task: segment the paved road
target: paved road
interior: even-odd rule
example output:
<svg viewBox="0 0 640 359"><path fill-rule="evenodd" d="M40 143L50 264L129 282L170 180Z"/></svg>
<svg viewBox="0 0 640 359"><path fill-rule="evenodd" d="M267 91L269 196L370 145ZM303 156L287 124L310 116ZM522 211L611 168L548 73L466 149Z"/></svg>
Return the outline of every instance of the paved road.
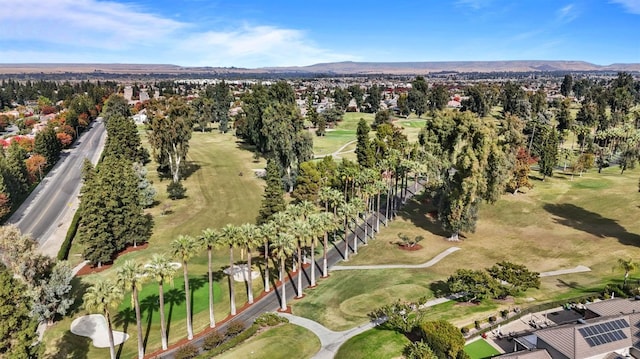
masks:
<svg viewBox="0 0 640 359"><path fill-rule="evenodd" d="M280 301L280 287L276 289L272 282L272 290L264 296L255 301L253 305L240 312L231 320L244 322L247 326L251 325L256 317L263 313L276 311L279 307ZM338 238L333 247L331 247L328 253L327 258L329 269L337 263L343 260L344 242ZM288 280L286 283L287 304L291 300L295 300L297 280L298 273L293 273L289 272ZM174 358L175 351L179 348L171 347L167 351L161 352L147 353L145 358ZM360 245L364 244L364 223L361 223L359 227L349 235L350 248L352 248L354 235L358 235ZM301 270L303 290L310 286L310 267ZM321 273L322 263L322 256L316 256L316 278L318 278L318 286L322 285ZM374 232L376 216L372 215L367 220L368 229L367 233L370 237ZM202 347L205 336L199 336L189 342L197 347ZM414 188L412 184L405 193L405 202L414 195L411 191ZM225 331L227 326L230 321L217 325L216 329L221 332ZM380 212L380 216L382 223L386 223L385 216L386 211L384 206ZM420 184L417 188L418 192L422 191L423 187ZM399 204L403 202L398 195L397 202ZM272 269L276 274L277 269ZM381 201L383 206L385 201Z"/></svg>
<svg viewBox="0 0 640 359"><path fill-rule="evenodd" d="M87 131L82 134L72 149L63 151L60 160L29 196L15 213L9 218L8 223L13 223L20 229L23 234L30 234L38 243L40 247L44 246L55 229L63 224L61 220L71 209L71 205L78 195L81 187L82 167L85 158L88 158L95 164L99 158L106 138L106 130L101 118L98 118Z"/></svg>

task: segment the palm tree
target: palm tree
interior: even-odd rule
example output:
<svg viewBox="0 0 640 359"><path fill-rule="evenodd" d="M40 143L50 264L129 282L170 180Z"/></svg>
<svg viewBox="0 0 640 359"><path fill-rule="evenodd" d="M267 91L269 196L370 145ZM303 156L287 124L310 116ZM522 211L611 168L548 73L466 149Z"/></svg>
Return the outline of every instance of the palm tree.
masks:
<svg viewBox="0 0 640 359"><path fill-rule="evenodd" d="M287 311L286 296L286 283L284 279L285 273L285 261L295 251L295 238L291 234L284 232L279 232L277 236L273 240L271 244L272 252L275 257L279 259L280 263L281 294L281 311Z"/></svg>
<svg viewBox="0 0 640 359"><path fill-rule="evenodd" d="M378 234L380 230L379 228L381 220L380 218L381 216L381 194L387 187L385 181L381 179L377 179L374 183L376 194L376 228L375 230Z"/></svg>
<svg viewBox="0 0 640 359"><path fill-rule="evenodd" d="M141 264L131 260L127 260L117 271L117 278L118 284L122 286L124 290L131 290L131 301L135 311L137 332L138 348L138 358L141 359L144 357L144 347L142 337L142 330L140 305L138 295L138 291L140 290L145 279L144 270Z"/></svg>
<svg viewBox="0 0 640 359"><path fill-rule="evenodd" d="M333 218L331 214L324 212L319 213L314 213L308 217L308 221L310 228L311 234L312 234L310 242L311 261L310 278L310 286L312 287L316 286L316 279L315 274L316 270L315 255L315 248L318 237L326 235L326 230L327 222Z"/></svg>
<svg viewBox="0 0 640 359"><path fill-rule="evenodd" d="M350 227L350 223L353 217L356 212L356 208L352 202L344 202L338 210L339 214L343 218L344 235L343 239L345 243L344 261L349 261L349 249L348 236Z"/></svg>
<svg viewBox="0 0 640 359"><path fill-rule="evenodd" d="M198 249L198 243L193 237L185 235L181 235L170 243L173 252L173 256L181 260L183 269L184 283L186 306L187 330L187 339L190 340L193 338L193 331L191 313L191 307L188 272L188 262L196 253Z"/></svg>
<svg viewBox="0 0 640 359"><path fill-rule="evenodd" d="M219 247L222 243L222 237L219 232L210 228L206 228L208 229L203 230L202 234L199 238L202 245L207 248L208 268L209 302L209 306L210 328L215 328L214 305L213 277L212 264L212 249L215 247Z"/></svg>
<svg viewBox="0 0 640 359"><path fill-rule="evenodd" d="M166 350L168 347L167 335L164 306L164 288L163 286L165 281L170 281L173 279L176 270L167 257L163 254L154 254L146 267L147 275L154 277L158 283L159 291L159 306L161 330L162 349Z"/></svg>
<svg viewBox="0 0 640 359"><path fill-rule="evenodd" d="M306 220L300 218L293 221L291 225L291 232L296 239L297 261L296 265L298 274L297 277L297 288L296 298L302 298L302 273L303 269L302 264L302 247L306 244L307 240L311 237L311 228L309 224Z"/></svg>
<svg viewBox="0 0 640 359"><path fill-rule="evenodd" d="M230 312L231 316L236 315L235 295L234 284L234 269L233 248L237 245L238 231L238 227L231 224L226 224L222 229L221 234L223 238L224 243L229 247L230 259L230 264L228 272L229 278L230 302Z"/></svg>
<svg viewBox="0 0 640 359"><path fill-rule="evenodd" d="M247 223L240 226L239 229L238 244L247 249L247 287L248 303L253 304L254 300L253 296L252 283L252 254L251 250L255 247L260 244L261 236L259 229L256 225Z"/></svg>
<svg viewBox="0 0 640 359"><path fill-rule="evenodd" d="M122 300L123 294L120 286L108 280L99 280L91 286L83 296L84 308L90 312L99 312L103 314L107 323L108 329L108 337L110 349L110 359L116 359L115 345L113 335L111 318L109 308L116 309Z"/></svg>
<svg viewBox="0 0 640 359"><path fill-rule="evenodd" d="M354 232L353 253L356 254L358 253L358 230L357 232L359 214L365 210L365 202L359 197L354 197L350 202L353 206L353 212L349 214L351 218L354 222L356 230ZM366 240L366 231L365 233L365 242ZM366 221L365 224L366 227Z"/></svg>
<svg viewBox="0 0 640 359"><path fill-rule="evenodd" d="M323 260L322 277L325 278L328 276L328 259L327 257L329 248L328 241L328 232L334 232L338 229L339 225L339 221L337 217L330 213L325 213L325 216L323 216L324 223L323 254Z"/></svg>
<svg viewBox="0 0 640 359"><path fill-rule="evenodd" d="M620 258L618 259L618 263L617 267L625 271L624 278L623 288L624 287L626 287L627 282L630 272L634 271L637 269L638 265L631 259L624 259Z"/></svg>
<svg viewBox="0 0 640 359"><path fill-rule="evenodd" d="M276 236L278 232L276 223L274 221L270 221L263 224L259 228L259 232L262 238L264 247L264 291L269 292L270 288L269 279L270 281L269 264L268 262L269 258L269 241Z"/></svg>

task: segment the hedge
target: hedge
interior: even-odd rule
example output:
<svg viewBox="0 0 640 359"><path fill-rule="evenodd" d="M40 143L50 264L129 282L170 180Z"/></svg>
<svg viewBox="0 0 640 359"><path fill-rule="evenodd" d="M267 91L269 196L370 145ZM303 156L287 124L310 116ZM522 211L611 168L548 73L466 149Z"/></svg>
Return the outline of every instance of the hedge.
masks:
<svg viewBox="0 0 640 359"><path fill-rule="evenodd" d="M220 354L227 350L231 349L240 344L252 336L256 334L260 326L253 323L251 326L241 333L211 350L200 355L199 358L210 358Z"/></svg>
<svg viewBox="0 0 640 359"><path fill-rule="evenodd" d="M77 233L78 225L80 218L79 210L75 212L75 213L64 241L58 253L57 258L59 260L67 260L73 239Z"/></svg>

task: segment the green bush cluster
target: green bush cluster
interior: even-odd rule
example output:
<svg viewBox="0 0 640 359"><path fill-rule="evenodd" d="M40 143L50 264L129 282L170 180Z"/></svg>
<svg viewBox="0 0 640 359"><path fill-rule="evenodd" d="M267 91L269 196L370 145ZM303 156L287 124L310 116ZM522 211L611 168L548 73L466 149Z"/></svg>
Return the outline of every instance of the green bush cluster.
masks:
<svg viewBox="0 0 640 359"><path fill-rule="evenodd" d="M236 336L214 348L206 353L206 356L203 356L203 358L210 358L220 354L240 344L255 334L261 326L254 324Z"/></svg>
<svg viewBox="0 0 640 359"><path fill-rule="evenodd" d="M287 318L280 316L275 313L263 313L255 319L254 323L262 327L270 327L275 326L282 323L288 323L289 321Z"/></svg>
<svg viewBox="0 0 640 359"><path fill-rule="evenodd" d="M62 244L57 256L57 260L67 260L73 239L77 233L78 225L80 218L80 211L76 211L66 235L64 242Z"/></svg>
<svg viewBox="0 0 640 359"><path fill-rule="evenodd" d="M192 344L186 344L178 349L174 357L176 359L189 359L197 357L199 353L198 348L197 348Z"/></svg>

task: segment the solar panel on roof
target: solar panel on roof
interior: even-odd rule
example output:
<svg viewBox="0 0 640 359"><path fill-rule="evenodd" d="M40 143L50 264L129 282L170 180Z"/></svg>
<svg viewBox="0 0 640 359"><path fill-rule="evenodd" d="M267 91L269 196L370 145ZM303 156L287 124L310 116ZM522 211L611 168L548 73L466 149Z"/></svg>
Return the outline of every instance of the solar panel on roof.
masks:
<svg viewBox="0 0 640 359"><path fill-rule="evenodd" d="M628 328L629 326L628 321L622 319L590 325L578 329L578 331L583 337L590 347L597 346L615 342L620 340L627 339L627 335L623 332L622 328Z"/></svg>
<svg viewBox="0 0 640 359"><path fill-rule="evenodd" d="M590 338L586 338L585 340L586 340L590 347L596 346L595 342Z"/></svg>
<svg viewBox="0 0 640 359"><path fill-rule="evenodd" d="M620 329L620 324L619 326L617 319L616 321L610 322L610 323L614 329Z"/></svg>
<svg viewBox="0 0 640 359"><path fill-rule="evenodd" d="M609 322L608 322L603 324L606 328L609 332L610 331L614 330L613 325Z"/></svg>

